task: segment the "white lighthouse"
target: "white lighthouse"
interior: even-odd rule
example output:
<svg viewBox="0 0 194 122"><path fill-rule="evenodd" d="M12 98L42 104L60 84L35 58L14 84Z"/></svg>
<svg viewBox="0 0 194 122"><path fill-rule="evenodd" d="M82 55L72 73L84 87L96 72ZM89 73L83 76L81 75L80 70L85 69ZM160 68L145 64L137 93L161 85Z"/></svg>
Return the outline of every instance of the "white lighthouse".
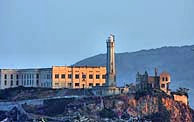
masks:
<svg viewBox="0 0 194 122"><path fill-rule="evenodd" d="M106 86L113 87L117 86L116 85L116 78L115 63L115 36L111 34L108 38L106 42L107 44L107 58L106 62L107 60L106 64L107 62L106 67L107 73L106 82Z"/></svg>

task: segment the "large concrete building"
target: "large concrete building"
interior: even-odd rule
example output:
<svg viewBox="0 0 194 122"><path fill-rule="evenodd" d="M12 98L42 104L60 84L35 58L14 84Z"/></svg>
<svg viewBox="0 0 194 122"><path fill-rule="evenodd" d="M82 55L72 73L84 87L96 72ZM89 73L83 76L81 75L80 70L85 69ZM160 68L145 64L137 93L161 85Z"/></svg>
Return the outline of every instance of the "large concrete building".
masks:
<svg viewBox="0 0 194 122"><path fill-rule="evenodd" d="M106 67L96 66L53 66L52 69L52 84L53 88L91 88L94 86L101 86L105 84L106 74Z"/></svg>
<svg viewBox="0 0 194 122"><path fill-rule="evenodd" d="M0 89L3 89L16 87L20 86L27 87L45 87L50 88L52 87L51 70L52 72L51 68L43 68L41 69L0 69Z"/></svg>
<svg viewBox="0 0 194 122"><path fill-rule="evenodd" d="M106 67L102 67L92 66L88 67L88 66L54 66L51 68L31 69L0 69L0 89L3 89L16 87L20 86L27 87L34 87L53 88L90 88L94 86L101 86L105 84L106 72Z"/></svg>

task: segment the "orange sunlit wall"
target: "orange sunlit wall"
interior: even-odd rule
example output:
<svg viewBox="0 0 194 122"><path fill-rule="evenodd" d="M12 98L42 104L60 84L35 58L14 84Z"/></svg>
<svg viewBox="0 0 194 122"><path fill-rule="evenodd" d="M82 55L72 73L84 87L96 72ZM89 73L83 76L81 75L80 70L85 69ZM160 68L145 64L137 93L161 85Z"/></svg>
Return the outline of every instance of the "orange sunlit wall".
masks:
<svg viewBox="0 0 194 122"><path fill-rule="evenodd" d="M94 86L101 86L105 84L106 78L106 67L98 66L53 66L52 69L52 88L91 88Z"/></svg>

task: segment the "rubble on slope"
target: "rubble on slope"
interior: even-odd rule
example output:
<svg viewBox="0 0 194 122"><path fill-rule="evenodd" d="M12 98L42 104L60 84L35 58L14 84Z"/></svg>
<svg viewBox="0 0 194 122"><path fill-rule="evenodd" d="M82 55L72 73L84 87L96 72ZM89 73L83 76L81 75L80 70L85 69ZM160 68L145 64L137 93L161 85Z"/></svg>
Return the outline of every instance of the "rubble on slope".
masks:
<svg viewBox="0 0 194 122"><path fill-rule="evenodd" d="M0 90L0 101L17 101L21 100L36 99L49 98L53 97L70 96L75 95L80 96L85 95L89 96L93 95L90 89L82 90L84 89L58 89L44 88L40 88L24 87L19 87L17 88L12 88L8 89Z"/></svg>

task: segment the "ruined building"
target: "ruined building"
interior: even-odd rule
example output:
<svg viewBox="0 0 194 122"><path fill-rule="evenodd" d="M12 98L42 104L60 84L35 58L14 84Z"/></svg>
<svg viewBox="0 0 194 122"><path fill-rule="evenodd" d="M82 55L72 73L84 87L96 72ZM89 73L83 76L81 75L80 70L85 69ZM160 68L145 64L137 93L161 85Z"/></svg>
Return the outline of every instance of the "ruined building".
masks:
<svg viewBox="0 0 194 122"><path fill-rule="evenodd" d="M170 96L172 96L172 98L176 101L184 103L186 105L188 105L189 104L188 99L188 93L187 95L188 89L182 88L184 89L180 88L178 91L174 92L171 92L170 88L169 90L169 87L171 80L170 74L166 72L162 72L159 76L157 73L157 69L155 69L155 75L153 76L149 76L146 70L144 74L140 74L139 71L136 76L136 90L139 91L144 91L148 90L159 89L164 92Z"/></svg>
<svg viewBox="0 0 194 122"><path fill-rule="evenodd" d="M147 72L147 70L144 74L140 74L139 71L136 76L136 84L137 90L142 90L155 89L159 89L170 95L170 92L169 85L171 81L170 76L170 74L166 72L163 72L159 75L158 76L157 69L155 69L155 75L153 76L149 76Z"/></svg>

